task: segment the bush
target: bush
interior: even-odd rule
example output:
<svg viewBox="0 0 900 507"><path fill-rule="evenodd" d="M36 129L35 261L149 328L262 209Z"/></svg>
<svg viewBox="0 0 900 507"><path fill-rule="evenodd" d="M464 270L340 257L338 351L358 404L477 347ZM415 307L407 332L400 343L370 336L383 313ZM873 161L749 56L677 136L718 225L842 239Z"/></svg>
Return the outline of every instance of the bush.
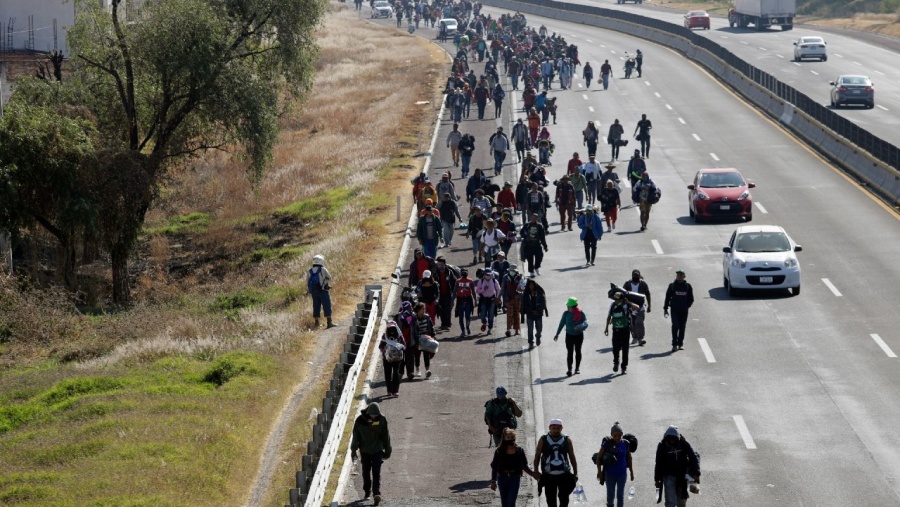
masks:
<svg viewBox="0 0 900 507"><path fill-rule="evenodd" d="M241 375L256 376L264 374L268 369L261 355L253 353L236 351L225 354L216 359L204 376L204 381L221 386Z"/></svg>

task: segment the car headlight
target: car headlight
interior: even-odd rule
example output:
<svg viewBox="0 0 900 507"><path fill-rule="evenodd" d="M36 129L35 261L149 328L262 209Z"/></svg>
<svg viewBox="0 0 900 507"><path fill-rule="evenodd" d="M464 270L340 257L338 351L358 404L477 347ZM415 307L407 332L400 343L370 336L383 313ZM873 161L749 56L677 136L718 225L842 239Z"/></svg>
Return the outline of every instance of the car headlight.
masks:
<svg viewBox="0 0 900 507"><path fill-rule="evenodd" d="M784 265L787 268L791 268L795 267L799 264L798 263L796 258L789 258L785 260Z"/></svg>
<svg viewBox="0 0 900 507"><path fill-rule="evenodd" d="M731 263L732 266L735 267L742 269L746 267L746 263L747 262L742 259L738 258L734 258Z"/></svg>
<svg viewBox="0 0 900 507"><path fill-rule="evenodd" d="M750 193L749 191L745 191L738 197L738 201L740 201L748 199L750 197Z"/></svg>
<svg viewBox="0 0 900 507"><path fill-rule="evenodd" d="M698 191L697 193L697 197L701 200L708 200L710 199L708 195L701 191Z"/></svg>

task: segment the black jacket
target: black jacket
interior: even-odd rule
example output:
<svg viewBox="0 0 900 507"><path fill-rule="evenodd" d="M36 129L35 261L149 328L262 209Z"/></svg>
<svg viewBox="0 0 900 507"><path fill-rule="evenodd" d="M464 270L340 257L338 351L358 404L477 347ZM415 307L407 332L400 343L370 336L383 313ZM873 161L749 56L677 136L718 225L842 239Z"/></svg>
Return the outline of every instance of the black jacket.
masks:
<svg viewBox="0 0 900 507"><path fill-rule="evenodd" d="M691 285L686 282L673 282L669 284L666 294L664 304L664 311L670 307L674 310L687 310L692 306L694 299Z"/></svg>
<svg viewBox="0 0 900 507"><path fill-rule="evenodd" d="M642 277L641 279L638 288L637 292L644 295L646 298L646 304L648 308L651 308L651 296L649 287ZM631 286L633 280L629 279L620 286L628 291Z"/></svg>
<svg viewBox="0 0 900 507"><path fill-rule="evenodd" d="M676 477L676 486L680 498L688 498L688 488L685 474L700 477L700 457L681 434L674 446L670 444L664 439L657 445L654 475L654 481L663 481L663 477L670 475Z"/></svg>
<svg viewBox="0 0 900 507"><path fill-rule="evenodd" d="M536 285L537 290L535 294L532 294L529 290L526 283L526 287L522 295L522 299L521 318L523 323L526 315L526 314L535 317L539 317L543 315L549 316L546 299L545 291L540 285Z"/></svg>

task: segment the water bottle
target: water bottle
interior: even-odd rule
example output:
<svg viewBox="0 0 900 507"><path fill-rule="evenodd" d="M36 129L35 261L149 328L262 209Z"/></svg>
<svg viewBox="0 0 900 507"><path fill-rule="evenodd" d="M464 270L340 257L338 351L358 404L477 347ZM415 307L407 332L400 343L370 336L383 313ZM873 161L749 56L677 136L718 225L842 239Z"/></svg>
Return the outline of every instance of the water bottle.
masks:
<svg viewBox="0 0 900 507"><path fill-rule="evenodd" d="M628 494L627 499L629 500L633 500L635 495L635 490L634 486L631 486L628 491Z"/></svg>
<svg viewBox="0 0 900 507"><path fill-rule="evenodd" d="M360 467L359 460L356 456L353 456L352 461L351 471L351 475L358 475Z"/></svg>
<svg viewBox="0 0 900 507"><path fill-rule="evenodd" d="M583 487L579 482L573 491L573 505L587 505L588 501Z"/></svg>
<svg viewBox="0 0 900 507"><path fill-rule="evenodd" d="M658 488L658 486L655 490L655 498L660 498L660 496L661 488Z"/></svg>

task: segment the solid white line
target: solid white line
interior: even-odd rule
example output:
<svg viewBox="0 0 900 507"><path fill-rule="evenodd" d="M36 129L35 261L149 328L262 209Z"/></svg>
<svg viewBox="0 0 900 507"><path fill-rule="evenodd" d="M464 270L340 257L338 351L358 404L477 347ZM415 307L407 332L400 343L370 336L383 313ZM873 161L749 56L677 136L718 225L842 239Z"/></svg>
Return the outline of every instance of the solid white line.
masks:
<svg viewBox="0 0 900 507"><path fill-rule="evenodd" d="M694 133L694 134L691 135L696 139L694 140L701 141L701 139L698 135Z"/></svg>
<svg viewBox="0 0 900 507"><path fill-rule="evenodd" d="M758 209L761 213L766 214L769 212L764 208L762 204L757 201L755 201L754 204Z"/></svg>
<svg viewBox="0 0 900 507"><path fill-rule="evenodd" d="M815 75L819 75L819 73L815 71L811 70L810 72Z"/></svg>
<svg viewBox="0 0 900 507"><path fill-rule="evenodd" d="M667 109L672 110L673 110L672 106L668 104L665 105Z"/></svg>
<svg viewBox="0 0 900 507"><path fill-rule="evenodd" d="M716 363L716 360L708 343L705 338L698 338L698 341L706 359L708 363Z"/></svg>
<svg viewBox="0 0 900 507"><path fill-rule="evenodd" d="M685 124L686 124L685 120L683 120L683 119L679 117L678 120L680 123Z"/></svg>
<svg viewBox="0 0 900 507"><path fill-rule="evenodd" d="M589 106L588 108L590 112L594 112L594 108L593 106Z"/></svg>
<svg viewBox="0 0 900 507"><path fill-rule="evenodd" d="M735 423L747 449L755 449L757 448L747 427L742 416L740 415L734 415L733 418Z"/></svg>
<svg viewBox="0 0 900 507"><path fill-rule="evenodd" d="M583 96L584 100L588 100L588 96L585 94L583 94Z"/></svg>
<svg viewBox="0 0 900 507"><path fill-rule="evenodd" d="M883 106L879 105L876 106L885 111L889 111L888 109Z"/></svg>
<svg viewBox="0 0 900 507"><path fill-rule="evenodd" d="M822 278L822 281L830 290L836 297L842 297L842 295L838 289L834 286L830 280L826 278Z"/></svg>
<svg viewBox="0 0 900 507"><path fill-rule="evenodd" d="M658 92L654 92L654 93L657 98L661 98L661 94Z"/></svg>
<svg viewBox="0 0 900 507"><path fill-rule="evenodd" d="M658 241L654 239L655 240L651 240L651 242L657 254L661 255L665 254L664 253Z"/></svg>
<svg viewBox="0 0 900 507"><path fill-rule="evenodd" d="M718 161L720 160L718 156L714 153L710 153L711 158L713 158L713 160Z"/></svg>
<svg viewBox="0 0 900 507"><path fill-rule="evenodd" d="M897 356L883 340L878 334L869 334L873 339L886 354L890 358L896 358Z"/></svg>

